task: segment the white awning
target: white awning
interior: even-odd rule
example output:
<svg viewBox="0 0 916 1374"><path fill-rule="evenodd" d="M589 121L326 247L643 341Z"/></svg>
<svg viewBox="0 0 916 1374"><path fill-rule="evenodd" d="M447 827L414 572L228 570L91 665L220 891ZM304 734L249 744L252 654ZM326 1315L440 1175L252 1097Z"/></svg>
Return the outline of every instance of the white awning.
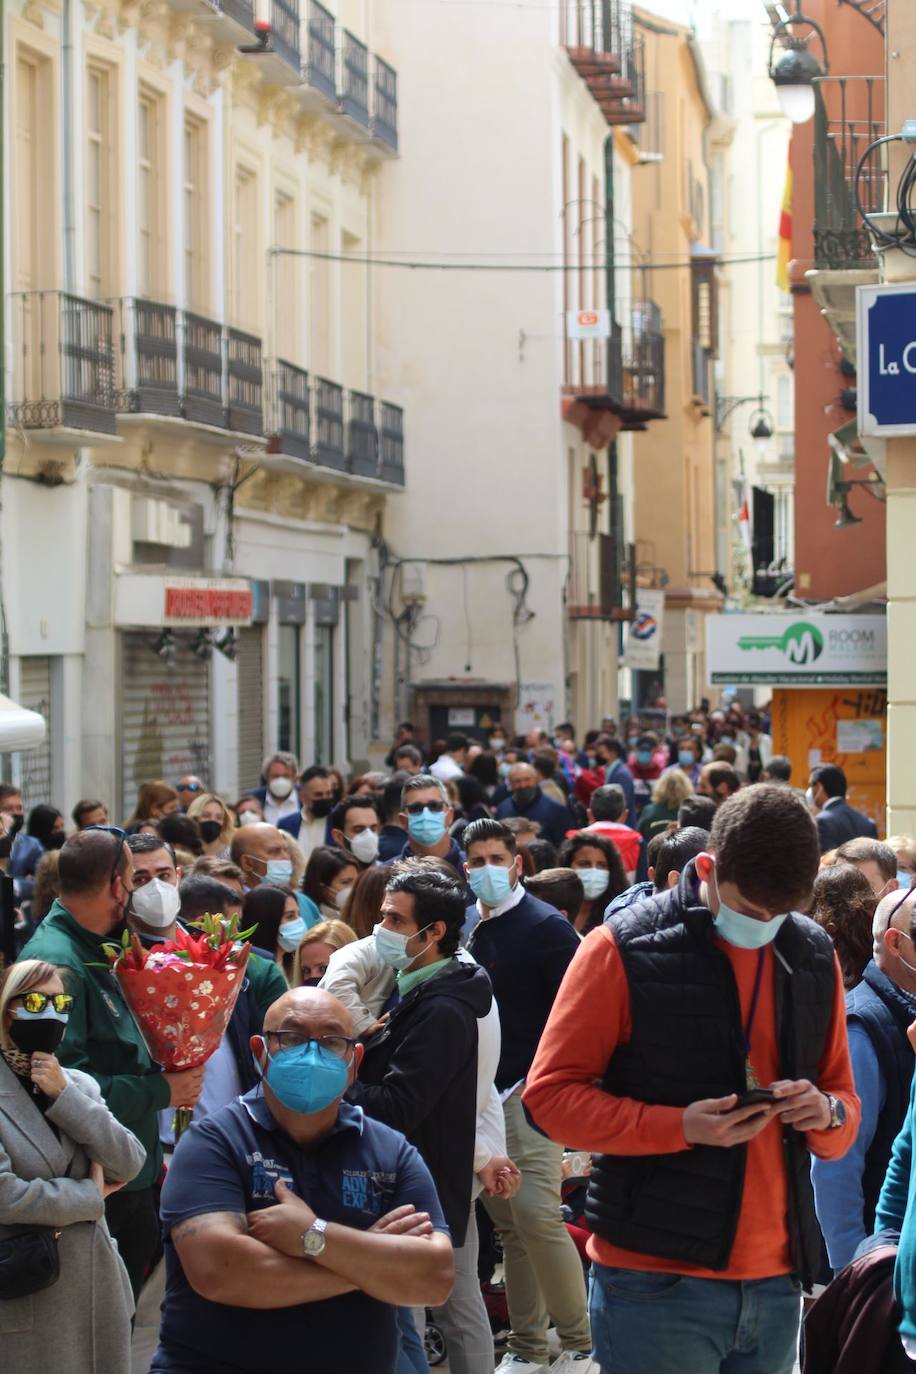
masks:
<svg viewBox="0 0 916 1374"><path fill-rule="evenodd" d="M41 745L46 735L46 723L43 717L38 713L24 708L7 697L0 694L0 753L32 749Z"/></svg>

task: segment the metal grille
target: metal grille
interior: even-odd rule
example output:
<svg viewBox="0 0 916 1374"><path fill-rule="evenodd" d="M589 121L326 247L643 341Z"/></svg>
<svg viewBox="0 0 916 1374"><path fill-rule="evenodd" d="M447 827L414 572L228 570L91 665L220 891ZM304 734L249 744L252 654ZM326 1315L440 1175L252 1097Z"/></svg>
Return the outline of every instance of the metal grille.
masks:
<svg viewBox="0 0 916 1374"><path fill-rule="evenodd" d="M299 74L301 66L299 29L300 25L298 0L272 0L271 11L272 30L271 35L276 52Z"/></svg>
<svg viewBox="0 0 916 1374"><path fill-rule="evenodd" d="M397 151L398 145L397 118L397 72L380 58L376 56L374 60L374 101L371 126L373 136Z"/></svg>
<svg viewBox="0 0 916 1374"><path fill-rule="evenodd" d="M13 381L9 414L14 423L24 428L52 428L63 426L105 433L115 433L114 356L111 307L54 290L13 293L11 307L13 336Z"/></svg>
<svg viewBox="0 0 916 1374"><path fill-rule="evenodd" d="M122 637L121 715L120 732L122 793L121 810L125 818L131 814L141 782L160 778L172 783L185 772L199 774L206 782L210 777L209 664L192 653L190 636L178 635L175 662L171 666L154 653L155 633L125 632Z"/></svg>
<svg viewBox="0 0 916 1374"><path fill-rule="evenodd" d="M369 101L368 48L348 30L343 30L343 37L341 94L340 98L342 111L365 127L369 126Z"/></svg>
<svg viewBox="0 0 916 1374"><path fill-rule="evenodd" d="M45 738L40 748L24 751L19 754L20 766L20 784L22 789L23 805L26 813L38 803L53 804L52 795L51 760L52 756L51 737L51 659L45 656L28 656L20 659L20 684L18 698L22 706L41 715L47 724Z"/></svg>
<svg viewBox="0 0 916 1374"><path fill-rule="evenodd" d="M263 432L262 393L261 340L256 337L234 329L228 329L228 367L229 429L256 435Z"/></svg>
<svg viewBox="0 0 916 1374"><path fill-rule="evenodd" d="M237 672L238 676L238 791L256 787L259 782L261 765L264 754L263 628L257 626L241 629L238 634Z"/></svg>
<svg viewBox="0 0 916 1374"><path fill-rule="evenodd" d="M343 471L347 463L344 449L343 390L339 385L319 377L315 382L315 412L317 421L316 448L317 462Z"/></svg>
<svg viewBox="0 0 916 1374"><path fill-rule="evenodd" d="M223 347L222 331L219 324L190 312L184 312L184 389L183 408L186 419L222 427L225 421L225 409L223 403Z"/></svg>
<svg viewBox="0 0 916 1374"><path fill-rule="evenodd" d="M282 360L277 363L277 392L278 430L281 443L281 451L292 456L307 459L311 457L310 436L310 398L308 373Z"/></svg>
<svg viewBox="0 0 916 1374"><path fill-rule="evenodd" d="M374 477L378 475L378 437L376 433L373 397L350 390L347 399L347 449L349 470L356 475Z"/></svg>
<svg viewBox="0 0 916 1374"><path fill-rule="evenodd" d="M336 100L336 78L335 23L334 16L316 0L310 0L309 7L308 42L308 63L307 72L309 84L321 91L331 99Z"/></svg>

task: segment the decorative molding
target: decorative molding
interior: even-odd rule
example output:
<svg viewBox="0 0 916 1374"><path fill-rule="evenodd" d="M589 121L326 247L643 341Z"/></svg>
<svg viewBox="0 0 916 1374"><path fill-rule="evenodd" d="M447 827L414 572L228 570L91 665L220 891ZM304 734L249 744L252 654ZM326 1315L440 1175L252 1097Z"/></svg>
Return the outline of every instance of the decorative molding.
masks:
<svg viewBox="0 0 916 1374"><path fill-rule="evenodd" d="M27 0L22 12L22 19L39 29L44 30L44 19L43 6L36 0Z"/></svg>

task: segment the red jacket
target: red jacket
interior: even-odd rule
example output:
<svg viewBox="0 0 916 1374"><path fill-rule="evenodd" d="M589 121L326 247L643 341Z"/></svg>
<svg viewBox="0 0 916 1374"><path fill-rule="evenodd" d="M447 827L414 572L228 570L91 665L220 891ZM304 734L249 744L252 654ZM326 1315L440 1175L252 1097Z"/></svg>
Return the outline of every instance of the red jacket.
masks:
<svg viewBox="0 0 916 1374"><path fill-rule="evenodd" d="M626 873L635 872L638 864L642 838L639 832L626 825L605 821L597 821L580 831L567 831L567 837L577 834L586 834L593 833L613 843L620 853Z"/></svg>

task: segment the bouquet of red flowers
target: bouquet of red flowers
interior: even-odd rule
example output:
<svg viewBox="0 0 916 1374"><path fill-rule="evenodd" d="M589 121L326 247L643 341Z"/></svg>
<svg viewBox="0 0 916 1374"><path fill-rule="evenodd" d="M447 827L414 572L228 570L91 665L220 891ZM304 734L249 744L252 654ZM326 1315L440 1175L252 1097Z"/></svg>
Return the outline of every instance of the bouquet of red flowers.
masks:
<svg viewBox="0 0 916 1374"><path fill-rule="evenodd" d="M125 932L120 944L103 946L125 998L139 1026L152 1058L167 1072L180 1072L203 1065L219 1046L235 1006L251 947L247 940L252 931L238 931L238 919L207 914L186 930L178 925L174 939L145 950L135 933ZM176 1114L176 1138L190 1122L191 1109L179 1108Z"/></svg>

